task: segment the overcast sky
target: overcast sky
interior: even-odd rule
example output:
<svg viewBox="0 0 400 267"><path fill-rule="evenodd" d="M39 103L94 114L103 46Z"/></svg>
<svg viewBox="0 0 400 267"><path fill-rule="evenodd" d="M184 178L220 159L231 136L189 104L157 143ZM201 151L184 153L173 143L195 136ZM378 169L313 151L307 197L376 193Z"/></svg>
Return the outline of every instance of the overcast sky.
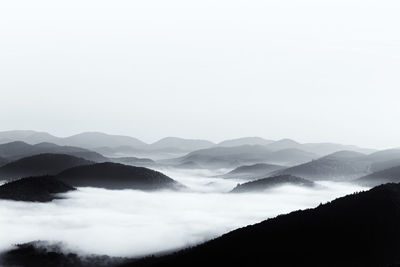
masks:
<svg viewBox="0 0 400 267"><path fill-rule="evenodd" d="M13 1L0 1L0 130L29 129L48 131L56 135L64 136L83 131L95 131L131 135L149 142L165 136L175 136L210 139L214 141L242 136L260 136L272 139L288 137L303 142L331 141L379 148L400 146L400 1L336 0L329 1L269 0L205 0L197 1L179 0L107 1L96 0L42 1Z"/></svg>

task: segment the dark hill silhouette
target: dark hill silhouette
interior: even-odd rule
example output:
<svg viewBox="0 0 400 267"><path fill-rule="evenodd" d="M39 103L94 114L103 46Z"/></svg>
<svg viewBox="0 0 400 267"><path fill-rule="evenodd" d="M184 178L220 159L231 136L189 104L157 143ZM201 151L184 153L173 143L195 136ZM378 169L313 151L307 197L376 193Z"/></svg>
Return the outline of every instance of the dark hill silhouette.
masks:
<svg viewBox="0 0 400 267"><path fill-rule="evenodd" d="M55 144L49 143L40 143L35 145L31 145L20 141L16 141L14 142L8 143L0 145L0 157L4 157L11 160L17 160L26 157L35 155L48 153L57 154L66 154L98 162L104 162L109 160L98 153L85 149L77 147L65 146L60 146Z"/></svg>
<svg viewBox="0 0 400 267"><path fill-rule="evenodd" d="M388 266L400 262L400 184L386 184L367 191L343 197L313 209L298 211L276 217L255 225L245 227L234 231L201 245L166 256L152 257L127 264L123 266L219 266L353 266Z"/></svg>
<svg viewBox="0 0 400 267"><path fill-rule="evenodd" d="M0 266L40 267L112 267L120 264L127 259L111 257L104 255L94 255L82 256L75 253L62 254L63 244L53 244L42 241L37 241L24 244L15 245L15 248L0 255Z"/></svg>
<svg viewBox="0 0 400 267"><path fill-rule="evenodd" d="M285 168L285 167L278 165L262 163L257 163L259 164L241 166L223 175L221 175L218 177L229 179L243 179L254 180L258 178L266 177L269 173Z"/></svg>
<svg viewBox="0 0 400 267"><path fill-rule="evenodd" d="M390 183L396 183L400 182L400 166L395 167L387 169L382 171L376 172L360 178L353 181L354 183L366 186L376 186L381 184Z"/></svg>
<svg viewBox="0 0 400 267"><path fill-rule="evenodd" d="M349 151L340 151L310 162L272 173L276 175L288 174L303 177L310 180L319 180L348 181L367 174L370 172L371 162L366 157L366 155L357 152Z"/></svg>
<svg viewBox="0 0 400 267"><path fill-rule="evenodd" d="M46 202L51 201L58 198L55 194L59 193L63 193L76 189L56 179L52 176L42 176L40 177L32 177L24 178L4 184L5 185L0 186L0 199L23 201L40 202Z"/></svg>
<svg viewBox="0 0 400 267"><path fill-rule="evenodd" d="M75 157L70 155L58 154L40 154L38 155L30 156L7 164L1 167L0 168L0 179L12 179L33 176L50 175L54 175L64 170L77 166L93 164L94 162L86 160L82 158Z"/></svg>
<svg viewBox="0 0 400 267"><path fill-rule="evenodd" d="M230 193L240 193L255 192L259 192L276 187L284 185L293 185L305 187L310 187L314 186L314 182L312 182L302 178L290 175L283 175L267 178L265 178L245 183L237 185Z"/></svg>
<svg viewBox="0 0 400 267"><path fill-rule="evenodd" d="M99 163L90 165L75 167L64 171L57 175L56 178L66 183L76 187L97 187L111 189L132 189L147 190L170 189L175 189L181 187L181 185L169 177L159 172L142 167L131 166L115 163L105 162L107 163Z"/></svg>

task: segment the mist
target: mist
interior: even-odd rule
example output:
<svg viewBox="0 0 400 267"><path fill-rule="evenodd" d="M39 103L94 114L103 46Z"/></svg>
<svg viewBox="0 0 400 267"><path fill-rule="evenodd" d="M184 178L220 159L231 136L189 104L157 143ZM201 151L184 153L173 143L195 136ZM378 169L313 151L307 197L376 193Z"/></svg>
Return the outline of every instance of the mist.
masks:
<svg viewBox="0 0 400 267"><path fill-rule="evenodd" d="M238 181L206 177L212 173L203 171L199 173L193 171L186 173L175 173L175 178L192 189L185 192L173 192L167 191L150 193L134 190L109 190L93 188L83 188L63 195L64 199L56 200L50 203L31 203L11 201L0 201L0 227L2 234L0 241L0 252L11 248L13 244L22 243L38 240L46 240L52 242L62 242L67 250L82 254L105 254L111 256L135 257L171 251L200 243L241 227L251 224L285 213L300 209L310 208L344 195L366 189L360 187L346 184L327 182L319 183L315 189L308 189L291 186L283 186L266 192L249 194L230 194L226 192L232 189Z"/></svg>

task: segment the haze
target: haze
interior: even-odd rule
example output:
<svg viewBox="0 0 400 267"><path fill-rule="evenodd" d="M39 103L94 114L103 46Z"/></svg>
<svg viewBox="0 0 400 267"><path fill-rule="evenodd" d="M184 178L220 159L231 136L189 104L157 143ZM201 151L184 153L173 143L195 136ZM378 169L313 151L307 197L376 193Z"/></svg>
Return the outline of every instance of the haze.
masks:
<svg viewBox="0 0 400 267"><path fill-rule="evenodd" d="M174 250L203 242L235 229L295 210L314 207L329 200L364 189L355 185L326 182L313 189L302 188L293 186L284 186L265 193L241 194L230 194L226 192L232 189L237 181L207 178L201 173L187 173L165 172L169 175L173 174L176 179L194 190L190 192L166 192L149 193L133 190L110 190L90 188L80 188L75 192L64 194L67 199L54 201L50 203L30 203L0 200L0 229L2 229L2 237L0 241L0 252L11 248L13 244L42 240L53 242L63 242L66 250L76 252L83 255L90 254L105 254L111 256L121 256L134 257Z"/></svg>
<svg viewBox="0 0 400 267"><path fill-rule="evenodd" d="M400 68L400 5L398 1L363 1L359 0L333 1L229 1L225 0L213 1L77 1L59 2L39 0L35 1L3 1L0 5L0 113L0 130L31 129L46 131L62 136L93 130L134 136L149 142L168 136L209 139L215 141L243 136L259 136L270 139L293 138L301 142L314 142L329 141L376 148L399 147L400 128L395 125L399 118L400 81L398 75Z"/></svg>

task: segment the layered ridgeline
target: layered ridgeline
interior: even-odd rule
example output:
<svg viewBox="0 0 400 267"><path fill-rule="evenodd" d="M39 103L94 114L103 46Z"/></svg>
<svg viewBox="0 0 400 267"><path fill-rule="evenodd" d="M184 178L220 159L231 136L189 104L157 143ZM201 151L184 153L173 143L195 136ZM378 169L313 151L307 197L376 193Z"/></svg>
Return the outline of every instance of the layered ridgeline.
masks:
<svg viewBox="0 0 400 267"><path fill-rule="evenodd" d="M390 266L400 261L400 227L400 184L386 184L368 191L343 197L313 209L298 211L276 217L255 225L245 227L234 231L201 245L166 256L152 257L127 264L122 266L319 266Z"/></svg>
<svg viewBox="0 0 400 267"><path fill-rule="evenodd" d="M98 153L85 149L79 147L65 146L60 146L55 144L49 143L41 143L32 145L19 141L9 143L3 144L0 145L0 157L6 158L8 160L15 160L30 156L49 153L54 154L65 154L74 156L97 162L103 162L109 160Z"/></svg>
<svg viewBox="0 0 400 267"><path fill-rule="evenodd" d="M237 185L230 193L243 193L256 192L260 192L277 187L287 185L299 186L304 187L312 187L315 185L314 182L298 177L290 175L280 175L282 176L269 177Z"/></svg>
<svg viewBox="0 0 400 267"><path fill-rule="evenodd" d="M395 167L391 168L381 171L373 173L355 180L352 182L354 183L365 186L376 186L381 184L390 183L399 183L400 181L400 166Z"/></svg>
<svg viewBox="0 0 400 267"><path fill-rule="evenodd" d="M215 169L226 168L235 168L244 165L262 163L281 165L288 165L290 166L307 162L319 157L317 155L297 149L287 149L276 151L271 151L264 146L256 145L243 145L245 146L231 147L217 147L199 150L192 152L182 157L165 161L162 163L179 166L189 163L193 165L199 166L199 168Z"/></svg>
<svg viewBox="0 0 400 267"><path fill-rule="evenodd" d="M240 179L253 180L265 177L269 174L273 172L278 170L285 169L285 167L283 166L271 164L261 163L257 163L259 164L247 165L241 166L225 174L218 176L219 177L229 179Z"/></svg>
<svg viewBox="0 0 400 267"><path fill-rule="evenodd" d="M0 157L0 167L5 165L5 164L9 163L9 160L3 157Z"/></svg>
<svg viewBox="0 0 400 267"><path fill-rule="evenodd" d="M75 188L60 181L56 179L52 176L44 176L40 177L32 177L24 178L4 184L0 186L0 199L9 200L23 201L40 202L47 202L59 198L57 195L59 193L65 193L69 191L75 190Z"/></svg>
<svg viewBox="0 0 400 267"><path fill-rule="evenodd" d="M101 163L75 167L64 171L55 176L59 180L76 187L96 187L110 189L129 189L148 190L171 189L176 189L183 188L183 186L169 177L157 171L141 167L130 166L116 163L105 162L107 163Z"/></svg>
<svg viewBox="0 0 400 267"><path fill-rule="evenodd" d="M288 174L302 177L311 180L348 181L388 168L400 165L400 150L386 150L366 155L361 153L350 151L341 151L300 165L274 172L272 175L277 175Z"/></svg>
<svg viewBox="0 0 400 267"><path fill-rule="evenodd" d="M69 155L61 154L38 154L40 155L31 156L17 160L0 167L0 180L7 180L26 177L30 176L53 175L57 174L64 170L74 167L84 165L94 164L94 162L73 156Z"/></svg>

